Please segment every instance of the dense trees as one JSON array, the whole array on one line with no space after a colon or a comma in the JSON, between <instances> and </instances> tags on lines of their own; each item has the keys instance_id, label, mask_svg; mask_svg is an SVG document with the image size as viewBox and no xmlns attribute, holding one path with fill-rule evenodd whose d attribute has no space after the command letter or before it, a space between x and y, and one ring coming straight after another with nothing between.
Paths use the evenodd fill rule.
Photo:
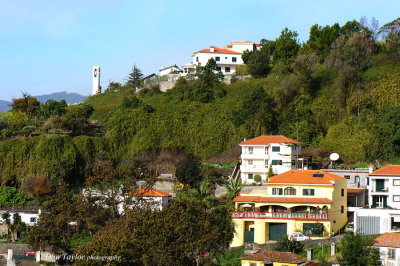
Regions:
<instances>
[{"instance_id":1,"label":"dense trees","mask_svg":"<svg viewBox=\"0 0 400 266\"><path fill-rule=\"evenodd\" d=\"M169 265L191 265L201 263L208 259L208 255L218 252L226 248L233 237L233 229L229 211L224 207L220 207L209 210L199 201L194 199L172 201L161 211L152 211L148 208L135 208L125 215L115 220L111 220L104 228L94 235L92 242L78 247L78 254L119 256L122 258L115 264L122 265L152 265L156 264Z\"/></svg>"}]
</instances>

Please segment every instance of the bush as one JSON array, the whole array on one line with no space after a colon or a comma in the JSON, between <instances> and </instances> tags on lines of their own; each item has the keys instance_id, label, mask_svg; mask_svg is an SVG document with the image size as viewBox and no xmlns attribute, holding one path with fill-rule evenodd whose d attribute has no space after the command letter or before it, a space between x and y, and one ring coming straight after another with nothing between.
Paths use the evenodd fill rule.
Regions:
<instances>
[{"instance_id":1,"label":"bush","mask_svg":"<svg viewBox=\"0 0 400 266\"><path fill-rule=\"evenodd\" d=\"M262 176L258 174L254 176L254 181L258 183L260 183L262 179L261 177Z\"/></svg>"},{"instance_id":2,"label":"bush","mask_svg":"<svg viewBox=\"0 0 400 266\"><path fill-rule=\"evenodd\" d=\"M24 205L28 202L25 193L21 190L17 189L14 187L4 186L0 186L0 205L1 207L8 206L12 206L14 205L19 206Z\"/></svg>"},{"instance_id":3,"label":"bush","mask_svg":"<svg viewBox=\"0 0 400 266\"><path fill-rule=\"evenodd\" d=\"M9 123L7 119L3 117L0 117L0 130L7 129L9 127Z\"/></svg>"},{"instance_id":4,"label":"bush","mask_svg":"<svg viewBox=\"0 0 400 266\"><path fill-rule=\"evenodd\" d=\"M277 251L288 252L293 252L297 254L299 254L303 251L304 247L299 241L291 240L289 239L287 235L285 235L283 239L278 241L274 247L273 246L273 250Z\"/></svg>"}]
</instances>

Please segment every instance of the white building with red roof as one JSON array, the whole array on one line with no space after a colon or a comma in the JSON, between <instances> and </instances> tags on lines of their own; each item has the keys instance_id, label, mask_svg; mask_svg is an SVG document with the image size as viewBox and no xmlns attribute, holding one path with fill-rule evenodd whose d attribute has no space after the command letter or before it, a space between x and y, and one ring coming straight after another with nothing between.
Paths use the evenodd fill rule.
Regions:
<instances>
[{"instance_id":1,"label":"white building with red roof","mask_svg":"<svg viewBox=\"0 0 400 266\"><path fill-rule=\"evenodd\" d=\"M241 52L237 52L233 50L219 48L215 46L210 46L209 48L205 49L195 52L192 56L193 60L193 64L199 66L197 65L205 66L211 57L216 61L217 65L217 70L219 70L225 75L230 75L234 73L237 66L243 65L243 61L241 56L242 54Z\"/></svg>"},{"instance_id":2,"label":"white building with red roof","mask_svg":"<svg viewBox=\"0 0 400 266\"><path fill-rule=\"evenodd\" d=\"M400 165L389 165L374 171L368 175L368 205L364 208L352 207L348 210L354 214L354 229L362 234L367 235L380 234L388 232L400 232Z\"/></svg>"},{"instance_id":3,"label":"white building with red roof","mask_svg":"<svg viewBox=\"0 0 400 266\"><path fill-rule=\"evenodd\" d=\"M379 249L380 257L382 262L384 266L400 266L400 234L396 233L384 233L384 234L376 238L375 241L374 246Z\"/></svg>"},{"instance_id":4,"label":"white building with red roof","mask_svg":"<svg viewBox=\"0 0 400 266\"><path fill-rule=\"evenodd\" d=\"M129 193L129 196L133 196L134 199L139 200L140 200L147 203L152 204L154 209L158 209L160 210L172 199L172 195L168 193L156 189L144 187Z\"/></svg>"},{"instance_id":5,"label":"white building with red roof","mask_svg":"<svg viewBox=\"0 0 400 266\"><path fill-rule=\"evenodd\" d=\"M232 75L235 71L237 66L244 64L242 58L242 53L247 50L252 51L259 49L259 44L255 44L254 42L244 41L234 41L228 45L224 48L220 48L215 46L211 46L205 49L200 50L193 53L192 58L192 62L188 64L182 66L183 70L183 75L187 75L189 73L193 73L196 67L200 65L205 66L211 57L216 61L217 65L217 70L219 70L226 76Z\"/></svg>"},{"instance_id":6,"label":"white building with red roof","mask_svg":"<svg viewBox=\"0 0 400 266\"><path fill-rule=\"evenodd\" d=\"M369 174L370 182L369 187L369 205L373 208L389 208L400 209L400 165L389 165L376 170Z\"/></svg>"},{"instance_id":7,"label":"white building with red roof","mask_svg":"<svg viewBox=\"0 0 400 266\"><path fill-rule=\"evenodd\" d=\"M293 169L307 169L307 159L300 157L301 153L301 143L297 141L281 135L275 135L271 136L260 136L249 140L245 140L239 144L242 148L240 169L242 182L245 183L254 183L254 175L260 175L263 181L266 181L269 168L271 165L274 174L280 174Z\"/></svg>"}]
</instances>

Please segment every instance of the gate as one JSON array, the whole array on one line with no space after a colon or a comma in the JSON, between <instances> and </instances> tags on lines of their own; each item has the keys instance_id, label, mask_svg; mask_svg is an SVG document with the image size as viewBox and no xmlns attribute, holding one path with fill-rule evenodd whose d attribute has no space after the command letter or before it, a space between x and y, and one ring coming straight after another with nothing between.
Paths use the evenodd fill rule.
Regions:
<instances>
[{"instance_id":1,"label":"gate","mask_svg":"<svg viewBox=\"0 0 400 266\"><path fill-rule=\"evenodd\" d=\"M245 234L245 240L244 238L245 243L254 243L254 228L251 228L250 231L247 231L246 229Z\"/></svg>"},{"instance_id":2,"label":"gate","mask_svg":"<svg viewBox=\"0 0 400 266\"><path fill-rule=\"evenodd\" d=\"M370 235L379 234L380 232L380 217L378 216L358 216L357 219L357 228L354 229L363 235Z\"/></svg>"},{"instance_id":3,"label":"gate","mask_svg":"<svg viewBox=\"0 0 400 266\"><path fill-rule=\"evenodd\" d=\"M283 239L284 236L287 235L287 224L285 223L269 223L269 240L275 240L275 241Z\"/></svg>"}]
</instances>

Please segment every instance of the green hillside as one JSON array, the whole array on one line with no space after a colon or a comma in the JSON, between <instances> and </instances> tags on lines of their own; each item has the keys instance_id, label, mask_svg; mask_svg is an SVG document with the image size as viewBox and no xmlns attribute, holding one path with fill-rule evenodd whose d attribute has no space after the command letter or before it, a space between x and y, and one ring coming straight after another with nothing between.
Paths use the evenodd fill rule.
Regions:
<instances>
[{"instance_id":1,"label":"green hillside","mask_svg":"<svg viewBox=\"0 0 400 266\"><path fill-rule=\"evenodd\" d=\"M261 40L262 48L258 51L243 53L245 65L240 71L253 77L240 80L228 85L222 83L214 61L204 67L198 68L196 81L179 80L173 89L163 94L155 87L136 93L127 84L123 85L116 83L102 94L90 97L84 104L66 107L65 102L48 102L39 104L34 98L26 95L15 103L12 111L0 114L1 141L0 146L0 177L2 183L22 186L30 180L42 179L51 180L53 184L83 183L101 169L121 169L127 166L138 167L136 156L143 151L159 152L165 150L174 150L194 154L204 160L235 147L240 140L266 134L280 134L303 142L304 147L318 157L318 152L338 152L347 163L372 163L399 162L400 148L400 63L399 48L385 39L377 42L370 31L353 20L342 27L337 25L322 27L315 25L310 29L310 39L301 45L295 32L285 29L277 40Z\"/></svg>"}]
</instances>

